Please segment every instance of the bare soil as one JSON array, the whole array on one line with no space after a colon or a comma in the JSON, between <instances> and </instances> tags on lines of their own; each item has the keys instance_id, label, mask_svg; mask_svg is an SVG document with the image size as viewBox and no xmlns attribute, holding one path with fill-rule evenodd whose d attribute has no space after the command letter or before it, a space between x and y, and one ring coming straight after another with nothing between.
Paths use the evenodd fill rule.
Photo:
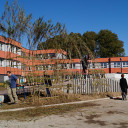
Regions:
<instances>
[{"instance_id":1,"label":"bare soil","mask_svg":"<svg viewBox=\"0 0 128 128\"><path fill-rule=\"evenodd\" d=\"M0 91L3 91L7 90L7 89L1 86L0 87Z\"/></svg>"},{"instance_id":2,"label":"bare soil","mask_svg":"<svg viewBox=\"0 0 128 128\"><path fill-rule=\"evenodd\" d=\"M3 104L0 108L1 109L6 109L19 108L26 107L39 106L37 107L44 105L57 104L61 103L65 103L77 101L81 101L90 100L102 98L107 98L106 94L107 95L111 95L109 96L116 97L120 95L120 93L119 92L115 92L111 93L111 92L96 94L98 93L90 94L81 95L79 94L66 94L60 91L61 92L52 92L52 96L51 97L47 97L45 93L41 96L39 97L37 96L33 97L29 95L28 97L27 95L25 100L23 96L24 95L18 95L19 99L19 103L18 104L8 105L8 103L3 103Z\"/></svg>"}]
</instances>

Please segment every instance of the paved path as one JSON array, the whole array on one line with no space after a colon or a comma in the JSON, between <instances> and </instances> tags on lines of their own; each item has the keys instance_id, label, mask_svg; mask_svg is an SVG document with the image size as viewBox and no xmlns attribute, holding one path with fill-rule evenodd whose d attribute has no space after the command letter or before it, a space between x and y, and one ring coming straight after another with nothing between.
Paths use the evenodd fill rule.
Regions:
<instances>
[{"instance_id":1,"label":"paved path","mask_svg":"<svg viewBox=\"0 0 128 128\"><path fill-rule=\"evenodd\" d=\"M104 99L100 100L90 101L87 102L92 102L100 105L96 106L95 106L88 108L87 107L80 109L76 112L63 113L56 115L52 115L38 118L29 120L22 122L16 120L4 121L0 121L0 128L23 128L21 127L28 128L102 128L128 128L128 101L117 100L109 99Z\"/></svg>"}]
</instances>

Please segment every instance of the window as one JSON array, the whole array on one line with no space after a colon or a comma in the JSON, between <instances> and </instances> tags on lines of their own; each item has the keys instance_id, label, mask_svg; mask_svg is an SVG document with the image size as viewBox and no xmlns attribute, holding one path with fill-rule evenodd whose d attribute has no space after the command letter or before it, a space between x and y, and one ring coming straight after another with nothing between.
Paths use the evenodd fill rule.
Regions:
<instances>
[{"instance_id":1,"label":"window","mask_svg":"<svg viewBox=\"0 0 128 128\"><path fill-rule=\"evenodd\" d=\"M14 54L15 48L14 46L13 46L11 46L11 52L13 52Z\"/></svg>"},{"instance_id":2,"label":"window","mask_svg":"<svg viewBox=\"0 0 128 128\"><path fill-rule=\"evenodd\" d=\"M52 70L52 65L49 65L48 68L50 70Z\"/></svg>"},{"instance_id":3,"label":"window","mask_svg":"<svg viewBox=\"0 0 128 128\"><path fill-rule=\"evenodd\" d=\"M43 66L41 64L40 66L40 70L43 70Z\"/></svg>"},{"instance_id":4,"label":"window","mask_svg":"<svg viewBox=\"0 0 128 128\"><path fill-rule=\"evenodd\" d=\"M67 65L66 64L62 64L62 68L67 69Z\"/></svg>"},{"instance_id":5,"label":"window","mask_svg":"<svg viewBox=\"0 0 128 128\"><path fill-rule=\"evenodd\" d=\"M25 52L21 52L21 56L24 57L26 57L26 53Z\"/></svg>"},{"instance_id":6,"label":"window","mask_svg":"<svg viewBox=\"0 0 128 128\"><path fill-rule=\"evenodd\" d=\"M11 45L9 43L7 46L7 51L10 52L11 52Z\"/></svg>"},{"instance_id":7,"label":"window","mask_svg":"<svg viewBox=\"0 0 128 128\"><path fill-rule=\"evenodd\" d=\"M36 64L35 69L39 71L43 70L43 66L41 65L37 65Z\"/></svg>"},{"instance_id":8,"label":"window","mask_svg":"<svg viewBox=\"0 0 128 128\"><path fill-rule=\"evenodd\" d=\"M44 59L48 59L48 54L44 54Z\"/></svg>"},{"instance_id":9,"label":"window","mask_svg":"<svg viewBox=\"0 0 128 128\"><path fill-rule=\"evenodd\" d=\"M43 55L41 54L36 54L36 59L43 59Z\"/></svg>"},{"instance_id":10,"label":"window","mask_svg":"<svg viewBox=\"0 0 128 128\"><path fill-rule=\"evenodd\" d=\"M114 62L114 68L120 67L120 62Z\"/></svg>"},{"instance_id":11,"label":"window","mask_svg":"<svg viewBox=\"0 0 128 128\"><path fill-rule=\"evenodd\" d=\"M11 60L10 65L10 67L14 67L14 61Z\"/></svg>"},{"instance_id":12,"label":"window","mask_svg":"<svg viewBox=\"0 0 128 128\"><path fill-rule=\"evenodd\" d=\"M48 70L48 65L45 65L45 70Z\"/></svg>"},{"instance_id":13,"label":"window","mask_svg":"<svg viewBox=\"0 0 128 128\"><path fill-rule=\"evenodd\" d=\"M37 64L35 67L35 70L39 70L39 68Z\"/></svg>"},{"instance_id":14,"label":"window","mask_svg":"<svg viewBox=\"0 0 128 128\"><path fill-rule=\"evenodd\" d=\"M11 67L11 60L7 60L7 67Z\"/></svg>"},{"instance_id":15,"label":"window","mask_svg":"<svg viewBox=\"0 0 128 128\"><path fill-rule=\"evenodd\" d=\"M31 71L31 67L29 65L28 70L29 71Z\"/></svg>"},{"instance_id":16,"label":"window","mask_svg":"<svg viewBox=\"0 0 128 128\"><path fill-rule=\"evenodd\" d=\"M72 69L75 69L75 64L72 64Z\"/></svg>"},{"instance_id":17,"label":"window","mask_svg":"<svg viewBox=\"0 0 128 128\"><path fill-rule=\"evenodd\" d=\"M62 59L66 59L66 56L64 55L62 55Z\"/></svg>"},{"instance_id":18,"label":"window","mask_svg":"<svg viewBox=\"0 0 128 128\"><path fill-rule=\"evenodd\" d=\"M17 49L16 53L17 51L17 54L21 55L21 49L17 47L16 51Z\"/></svg>"},{"instance_id":19,"label":"window","mask_svg":"<svg viewBox=\"0 0 128 128\"><path fill-rule=\"evenodd\" d=\"M10 67L10 60L6 60L6 67Z\"/></svg>"},{"instance_id":20,"label":"window","mask_svg":"<svg viewBox=\"0 0 128 128\"><path fill-rule=\"evenodd\" d=\"M36 54L36 59L40 59L40 55L38 54Z\"/></svg>"},{"instance_id":21,"label":"window","mask_svg":"<svg viewBox=\"0 0 128 128\"><path fill-rule=\"evenodd\" d=\"M0 59L0 67L2 67L2 61L4 60Z\"/></svg>"},{"instance_id":22,"label":"window","mask_svg":"<svg viewBox=\"0 0 128 128\"><path fill-rule=\"evenodd\" d=\"M101 63L101 68L107 68L107 63Z\"/></svg>"},{"instance_id":23,"label":"window","mask_svg":"<svg viewBox=\"0 0 128 128\"><path fill-rule=\"evenodd\" d=\"M22 64L21 68L22 70L26 70L26 65L24 64Z\"/></svg>"},{"instance_id":24,"label":"window","mask_svg":"<svg viewBox=\"0 0 128 128\"><path fill-rule=\"evenodd\" d=\"M0 50L2 50L2 44L0 42Z\"/></svg>"},{"instance_id":25,"label":"window","mask_svg":"<svg viewBox=\"0 0 128 128\"><path fill-rule=\"evenodd\" d=\"M40 59L43 59L43 55L41 53L40 55Z\"/></svg>"},{"instance_id":26,"label":"window","mask_svg":"<svg viewBox=\"0 0 128 128\"><path fill-rule=\"evenodd\" d=\"M21 69L21 63L20 62L16 62L16 67L20 69Z\"/></svg>"},{"instance_id":27,"label":"window","mask_svg":"<svg viewBox=\"0 0 128 128\"><path fill-rule=\"evenodd\" d=\"M48 54L50 55L50 58L55 58L57 56L55 55L57 54L53 53Z\"/></svg>"},{"instance_id":28,"label":"window","mask_svg":"<svg viewBox=\"0 0 128 128\"><path fill-rule=\"evenodd\" d=\"M48 70L49 66L47 65L42 65L38 66L39 70Z\"/></svg>"},{"instance_id":29,"label":"window","mask_svg":"<svg viewBox=\"0 0 128 128\"><path fill-rule=\"evenodd\" d=\"M122 64L123 64L123 67L128 67L128 61L124 61Z\"/></svg>"},{"instance_id":30,"label":"window","mask_svg":"<svg viewBox=\"0 0 128 128\"><path fill-rule=\"evenodd\" d=\"M45 70L45 66L43 65L42 64L42 69Z\"/></svg>"},{"instance_id":31,"label":"window","mask_svg":"<svg viewBox=\"0 0 128 128\"><path fill-rule=\"evenodd\" d=\"M32 58L32 57L30 53L28 55L29 60L30 59Z\"/></svg>"},{"instance_id":32,"label":"window","mask_svg":"<svg viewBox=\"0 0 128 128\"><path fill-rule=\"evenodd\" d=\"M95 63L92 63L92 68L95 68Z\"/></svg>"},{"instance_id":33,"label":"window","mask_svg":"<svg viewBox=\"0 0 128 128\"><path fill-rule=\"evenodd\" d=\"M17 68L17 62L15 60L13 63L13 67L16 68Z\"/></svg>"}]
</instances>

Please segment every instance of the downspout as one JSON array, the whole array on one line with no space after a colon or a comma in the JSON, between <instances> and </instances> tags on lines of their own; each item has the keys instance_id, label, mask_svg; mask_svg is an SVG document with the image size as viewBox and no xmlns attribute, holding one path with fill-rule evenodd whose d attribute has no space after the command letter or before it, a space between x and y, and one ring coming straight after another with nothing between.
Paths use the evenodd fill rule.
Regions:
<instances>
[{"instance_id":1,"label":"downspout","mask_svg":"<svg viewBox=\"0 0 128 128\"><path fill-rule=\"evenodd\" d=\"M109 58L109 73L111 73L111 58Z\"/></svg>"},{"instance_id":2,"label":"downspout","mask_svg":"<svg viewBox=\"0 0 128 128\"><path fill-rule=\"evenodd\" d=\"M122 72L122 58L120 58L121 66L121 74Z\"/></svg>"}]
</instances>

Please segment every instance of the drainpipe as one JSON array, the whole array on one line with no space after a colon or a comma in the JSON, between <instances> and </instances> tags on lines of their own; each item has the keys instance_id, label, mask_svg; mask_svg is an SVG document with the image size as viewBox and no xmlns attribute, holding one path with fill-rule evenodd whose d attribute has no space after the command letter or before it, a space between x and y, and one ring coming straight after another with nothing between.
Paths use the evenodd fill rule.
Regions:
<instances>
[{"instance_id":1,"label":"drainpipe","mask_svg":"<svg viewBox=\"0 0 128 128\"><path fill-rule=\"evenodd\" d=\"M120 58L121 66L121 74L122 72L122 58Z\"/></svg>"},{"instance_id":2,"label":"drainpipe","mask_svg":"<svg viewBox=\"0 0 128 128\"><path fill-rule=\"evenodd\" d=\"M109 58L109 73L111 73L111 58Z\"/></svg>"}]
</instances>

